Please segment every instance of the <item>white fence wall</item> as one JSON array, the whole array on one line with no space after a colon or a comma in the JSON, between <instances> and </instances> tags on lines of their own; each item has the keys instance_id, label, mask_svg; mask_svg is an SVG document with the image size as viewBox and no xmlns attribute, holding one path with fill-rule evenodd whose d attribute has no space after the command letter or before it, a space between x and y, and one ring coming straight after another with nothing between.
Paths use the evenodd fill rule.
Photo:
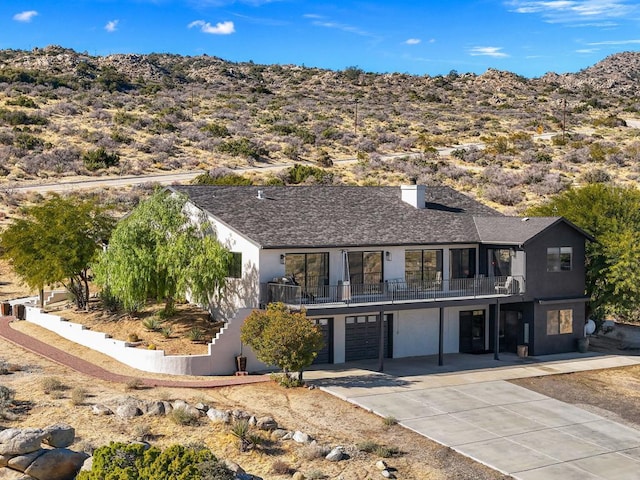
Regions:
<instances>
[{"instance_id":1,"label":"white fence wall","mask_svg":"<svg viewBox=\"0 0 640 480\"><path fill-rule=\"evenodd\" d=\"M228 323L208 346L208 353L204 355L165 355L164 350L151 350L133 347L127 342L110 338L106 334L86 329L83 325L67 321L58 316L44 313L38 307L26 306L26 320L49 330L69 340L100 352L136 369L148 372L181 375L229 375L235 372L235 357L241 353L240 328L251 310L243 309ZM263 363L258 361L250 348L245 346L242 350L242 354L247 357L247 370L252 371L263 370L267 368Z\"/></svg>"}]
</instances>

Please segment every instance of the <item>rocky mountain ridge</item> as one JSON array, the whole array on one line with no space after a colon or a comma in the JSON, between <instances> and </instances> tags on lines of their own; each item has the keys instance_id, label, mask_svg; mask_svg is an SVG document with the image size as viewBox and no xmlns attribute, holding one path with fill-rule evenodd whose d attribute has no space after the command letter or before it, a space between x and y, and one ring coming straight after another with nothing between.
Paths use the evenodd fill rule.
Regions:
<instances>
[{"instance_id":1,"label":"rocky mountain ridge","mask_svg":"<svg viewBox=\"0 0 640 480\"><path fill-rule=\"evenodd\" d=\"M251 62L234 63L217 57L205 55L193 57L162 53L144 54L113 54L106 56L94 56L58 46L53 45L28 51L18 50L0 50L0 69L20 69L28 71L44 71L52 75L59 75L78 80L97 77L103 69L113 69L133 80L148 82L168 83L168 79L185 84L192 82L214 83L222 77L251 81L251 76L246 75L245 70L258 70L262 73L276 77L285 73L290 77L303 73L321 78L346 76L355 84L371 82L371 78L403 80L407 83L424 81L439 82L443 76L421 76L396 73L372 74L353 67L340 71L290 65L257 65ZM471 81L477 85L495 84L497 90L532 88L554 86L570 90L580 89L587 86L595 91L636 96L640 93L640 52L629 51L611 55L590 67L575 73L559 73L550 72L539 78L526 78L510 72L490 68L485 73L478 75L471 73L458 74L454 71L444 77L465 82Z\"/></svg>"}]
</instances>

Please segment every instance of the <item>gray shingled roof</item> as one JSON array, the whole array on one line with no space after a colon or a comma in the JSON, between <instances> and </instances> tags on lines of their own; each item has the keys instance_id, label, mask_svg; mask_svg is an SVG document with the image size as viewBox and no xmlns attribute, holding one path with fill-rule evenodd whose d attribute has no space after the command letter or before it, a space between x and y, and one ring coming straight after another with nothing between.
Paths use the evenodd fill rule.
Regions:
<instances>
[{"instance_id":1,"label":"gray shingled roof","mask_svg":"<svg viewBox=\"0 0 640 480\"><path fill-rule=\"evenodd\" d=\"M488 242L493 243L522 243L558 219L531 219L530 223L511 217L504 217L498 212L448 187L427 187L426 209L417 209L402 201L400 187L317 186L276 187L269 186L172 186L173 190L186 194L194 204L263 248L346 247ZM263 190L265 199L258 199L258 190Z\"/></svg>"},{"instance_id":2,"label":"gray shingled roof","mask_svg":"<svg viewBox=\"0 0 640 480\"><path fill-rule=\"evenodd\" d=\"M480 240L483 243L494 243L520 245L524 244L531 239L552 225L562 220L561 217L505 217L478 217L474 218Z\"/></svg>"}]
</instances>

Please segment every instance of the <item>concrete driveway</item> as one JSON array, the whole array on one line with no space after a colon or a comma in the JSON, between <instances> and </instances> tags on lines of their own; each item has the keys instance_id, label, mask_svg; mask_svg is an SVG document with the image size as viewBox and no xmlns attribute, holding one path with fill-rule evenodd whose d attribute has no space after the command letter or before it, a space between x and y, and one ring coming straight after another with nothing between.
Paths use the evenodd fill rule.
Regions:
<instances>
[{"instance_id":1,"label":"concrete driveway","mask_svg":"<svg viewBox=\"0 0 640 480\"><path fill-rule=\"evenodd\" d=\"M384 417L394 416L401 425L504 473L523 480L589 480L593 479L636 480L640 478L640 431L574 406L509 383L508 379L636 364L640 364L640 357L608 356L592 356L573 358L569 356L529 361L525 363L514 357L501 362L474 356L459 356L444 372L426 362L421 368L419 359L388 362L387 369L394 374L381 374L355 367L338 370L308 372L307 377L326 391Z\"/></svg>"}]
</instances>

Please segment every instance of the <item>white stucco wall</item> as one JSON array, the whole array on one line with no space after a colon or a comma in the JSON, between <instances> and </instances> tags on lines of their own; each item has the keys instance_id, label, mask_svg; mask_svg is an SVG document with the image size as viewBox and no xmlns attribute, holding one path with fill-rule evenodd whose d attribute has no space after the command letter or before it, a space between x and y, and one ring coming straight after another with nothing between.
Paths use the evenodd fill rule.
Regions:
<instances>
[{"instance_id":1,"label":"white stucco wall","mask_svg":"<svg viewBox=\"0 0 640 480\"><path fill-rule=\"evenodd\" d=\"M393 354L394 358L437 354L439 349L439 309L424 309L422 310L406 310L394 312L393 325Z\"/></svg>"},{"instance_id":2,"label":"white stucco wall","mask_svg":"<svg viewBox=\"0 0 640 480\"><path fill-rule=\"evenodd\" d=\"M54 332L62 337L107 355L124 364L146 372L180 375L229 375L235 372L235 358L240 352L241 347L240 336L240 327L251 310L247 309L240 310L237 315L217 336L208 346L208 353L203 355L165 355L164 351L130 347L127 342L110 338L103 333L86 329L83 325L67 321L57 316L44 313L37 307L26 306L26 320ZM263 363L258 361L250 348L244 347L241 352L248 358L247 367L248 371L259 371L268 368Z\"/></svg>"},{"instance_id":3,"label":"white stucco wall","mask_svg":"<svg viewBox=\"0 0 640 480\"><path fill-rule=\"evenodd\" d=\"M428 355L437 355L439 351L439 307L426 309L386 311L385 313L393 314L393 357L398 358ZM459 353L459 317L460 311L473 310L484 310L486 319L485 331L489 332L489 313L487 305L477 305L458 307L448 307L444 309L444 322L443 343L444 353ZM334 364L345 363L346 328L345 315L325 315L333 318L334 326L333 338L334 352ZM485 341L488 349L489 337L487 332ZM372 311L371 314L376 315L378 311Z\"/></svg>"}]
</instances>

